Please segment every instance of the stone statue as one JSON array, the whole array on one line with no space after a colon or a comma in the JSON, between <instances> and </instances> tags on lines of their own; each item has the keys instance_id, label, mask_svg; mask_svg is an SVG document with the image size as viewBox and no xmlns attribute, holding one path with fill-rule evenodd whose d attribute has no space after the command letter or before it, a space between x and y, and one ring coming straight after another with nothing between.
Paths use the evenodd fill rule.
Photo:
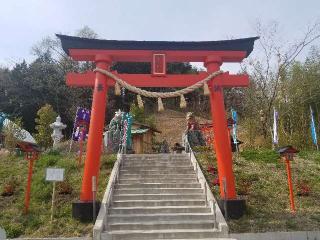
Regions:
<instances>
[{"instance_id":1,"label":"stone statue","mask_svg":"<svg viewBox=\"0 0 320 240\"><path fill-rule=\"evenodd\" d=\"M61 122L61 118L62 117L58 116L55 122L50 124L50 126L53 130L53 132L51 136L53 140L53 148L55 148L59 142L60 142L63 137L62 130L66 128L68 126Z\"/></svg>"}]
</instances>

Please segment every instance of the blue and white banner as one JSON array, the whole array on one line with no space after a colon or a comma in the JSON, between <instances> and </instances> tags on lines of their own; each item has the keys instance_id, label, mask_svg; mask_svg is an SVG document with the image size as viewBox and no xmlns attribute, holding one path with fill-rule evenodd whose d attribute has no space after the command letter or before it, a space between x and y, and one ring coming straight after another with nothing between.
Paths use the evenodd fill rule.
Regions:
<instances>
[{"instance_id":1,"label":"blue and white banner","mask_svg":"<svg viewBox=\"0 0 320 240\"><path fill-rule=\"evenodd\" d=\"M310 123L311 133L313 143L317 146L318 149L317 136L316 128L314 120L313 111L310 105L310 111L311 121Z\"/></svg>"},{"instance_id":2,"label":"blue and white banner","mask_svg":"<svg viewBox=\"0 0 320 240\"><path fill-rule=\"evenodd\" d=\"M273 109L273 141L272 139L273 144L277 145L279 141L278 134L278 130L277 126L278 120L278 113L274 107Z\"/></svg>"},{"instance_id":3,"label":"blue and white banner","mask_svg":"<svg viewBox=\"0 0 320 240\"><path fill-rule=\"evenodd\" d=\"M233 125L232 131L232 135L234 143L234 144L238 144L237 139L237 120L238 122L237 112L233 109L231 109L232 118L234 122Z\"/></svg>"}]
</instances>

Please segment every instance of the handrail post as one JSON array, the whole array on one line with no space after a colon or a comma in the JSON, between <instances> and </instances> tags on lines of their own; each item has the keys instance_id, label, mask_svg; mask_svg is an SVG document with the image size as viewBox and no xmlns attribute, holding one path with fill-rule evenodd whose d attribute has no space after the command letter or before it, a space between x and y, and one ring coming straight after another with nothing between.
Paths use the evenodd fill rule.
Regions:
<instances>
[{"instance_id":1,"label":"handrail post","mask_svg":"<svg viewBox=\"0 0 320 240\"><path fill-rule=\"evenodd\" d=\"M217 229L217 225L216 214L216 206L214 200L211 201L212 205L212 209L214 218L214 229Z\"/></svg>"},{"instance_id":2,"label":"handrail post","mask_svg":"<svg viewBox=\"0 0 320 240\"><path fill-rule=\"evenodd\" d=\"M195 169L196 173L197 181L199 181L198 172L198 164L196 160L195 165Z\"/></svg>"},{"instance_id":3,"label":"handrail post","mask_svg":"<svg viewBox=\"0 0 320 240\"><path fill-rule=\"evenodd\" d=\"M205 205L207 208L207 185L205 180L204 184L204 188L205 198Z\"/></svg>"}]
</instances>

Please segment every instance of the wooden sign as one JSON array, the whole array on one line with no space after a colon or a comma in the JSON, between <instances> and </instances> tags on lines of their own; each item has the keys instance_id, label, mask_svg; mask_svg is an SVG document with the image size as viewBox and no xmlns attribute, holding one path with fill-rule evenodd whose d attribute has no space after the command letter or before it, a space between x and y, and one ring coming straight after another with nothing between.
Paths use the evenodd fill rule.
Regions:
<instances>
[{"instance_id":1,"label":"wooden sign","mask_svg":"<svg viewBox=\"0 0 320 240\"><path fill-rule=\"evenodd\" d=\"M152 74L156 75L160 75L164 76L166 73L166 63L165 54L153 54Z\"/></svg>"},{"instance_id":2,"label":"wooden sign","mask_svg":"<svg viewBox=\"0 0 320 240\"><path fill-rule=\"evenodd\" d=\"M65 169L59 168L46 168L46 175L45 177L46 181L56 182L63 181L64 179L64 173Z\"/></svg>"}]
</instances>

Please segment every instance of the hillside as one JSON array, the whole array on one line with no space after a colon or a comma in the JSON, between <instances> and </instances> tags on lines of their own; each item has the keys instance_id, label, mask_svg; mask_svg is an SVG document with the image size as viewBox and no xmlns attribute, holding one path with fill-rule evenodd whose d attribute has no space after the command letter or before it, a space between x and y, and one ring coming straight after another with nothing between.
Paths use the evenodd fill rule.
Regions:
<instances>
[{"instance_id":1,"label":"hillside","mask_svg":"<svg viewBox=\"0 0 320 240\"><path fill-rule=\"evenodd\" d=\"M163 110L165 111L159 112L155 112L154 114L156 122L156 128L162 132L161 134L157 134L156 137L157 141L162 141L164 138L168 142L170 146L173 146L175 142L176 143L181 143L182 138L182 134L183 134L186 128L186 113L176 111L168 109ZM198 117L195 118L200 122L198 123L204 123L212 121L210 120Z\"/></svg>"},{"instance_id":2,"label":"hillside","mask_svg":"<svg viewBox=\"0 0 320 240\"><path fill-rule=\"evenodd\" d=\"M291 214L289 207L288 188L286 171L284 162L280 161L278 155L275 151L266 149L255 150L248 148L245 143L241 148L242 152L239 156L234 156L234 171L236 179L236 185L239 196L247 200L247 213L242 219L229 221L231 232L253 232L278 231L319 230L320 222L320 180L320 152L302 152L297 156L292 164L292 169L296 206L297 210L296 214ZM162 131L162 135L156 136L158 140L166 139L171 146L176 142L181 142L181 135L186 127L185 113L169 110L155 113L156 123L157 128ZM219 197L219 187L212 184L217 177L217 172L213 173L208 171L208 167L212 166L216 167L216 162L215 157L211 149L205 148L196 149L198 159L215 195ZM202 118L196 117L200 123L211 121ZM240 133L241 141L246 139L245 133Z\"/></svg>"},{"instance_id":3,"label":"hillside","mask_svg":"<svg viewBox=\"0 0 320 240\"><path fill-rule=\"evenodd\" d=\"M24 204L24 196L27 178L28 162L21 157L14 156L8 157L1 156L0 161L0 226L6 230L7 238L24 237L55 237L60 236L67 237L86 236L91 235L92 229L92 223L82 223L72 218L71 213L71 203L79 198L80 185L83 169L83 165L79 167L75 156L71 154L63 155L57 152L53 152L46 154L42 154L41 158L35 162L33 174L29 215L23 214ZM46 167L58 167L65 168L65 182L57 184L55 210L53 223L50 224L51 205L52 183L44 181ZM97 197L101 200L106 187L109 175L112 169L115 159L114 155L107 156L103 155L101 162L101 168L99 182L99 187ZM3 196L10 185L13 189L13 195L7 196Z\"/></svg>"}]
</instances>

